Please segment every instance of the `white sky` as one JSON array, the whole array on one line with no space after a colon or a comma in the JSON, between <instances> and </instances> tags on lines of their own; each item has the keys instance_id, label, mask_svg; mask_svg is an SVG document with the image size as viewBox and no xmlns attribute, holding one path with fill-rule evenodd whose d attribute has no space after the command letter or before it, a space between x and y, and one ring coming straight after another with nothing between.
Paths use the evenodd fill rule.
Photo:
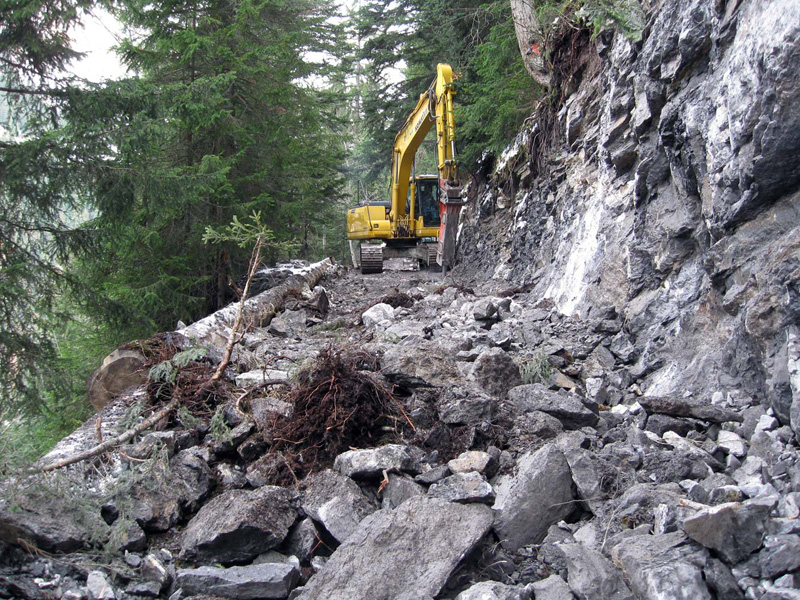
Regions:
<instances>
[{"instance_id":1,"label":"white sky","mask_svg":"<svg viewBox=\"0 0 800 600\"><path fill-rule=\"evenodd\" d=\"M93 82L98 82L108 79L119 79L126 75L126 70L119 60L112 47L118 44L118 38L122 33L122 25L112 16L103 10L96 10L94 15L84 18L82 27L78 27L72 34L74 42L73 49L86 54L83 59L73 62L69 71L76 75Z\"/></svg>"}]
</instances>

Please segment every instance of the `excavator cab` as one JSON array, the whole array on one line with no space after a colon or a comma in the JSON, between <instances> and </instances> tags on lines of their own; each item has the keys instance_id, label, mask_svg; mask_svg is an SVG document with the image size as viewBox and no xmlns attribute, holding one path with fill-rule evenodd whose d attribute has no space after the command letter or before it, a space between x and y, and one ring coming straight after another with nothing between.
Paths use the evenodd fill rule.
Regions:
<instances>
[{"instance_id":1,"label":"excavator cab","mask_svg":"<svg viewBox=\"0 0 800 600\"><path fill-rule=\"evenodd\" d=\"M437 176L428 178L424 177L418 178L415 186L416 192L416 206L417 214L423 218L424 227L439 227L441 222L439 203L439 186Z\"/></svg>"}]
</instances>

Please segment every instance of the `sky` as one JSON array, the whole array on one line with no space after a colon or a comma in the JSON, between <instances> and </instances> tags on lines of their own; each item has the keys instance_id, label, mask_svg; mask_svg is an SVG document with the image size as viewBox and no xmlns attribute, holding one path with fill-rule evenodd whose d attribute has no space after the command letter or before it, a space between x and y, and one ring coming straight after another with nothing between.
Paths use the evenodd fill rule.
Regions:
<instances>
[{"instance_id":1,"label":"sky","mask_svg":"<svg viewBox=\"0 0 800 600\"><path fill-rule=\"evenodd\" d=\"M93 82L99 82L106 79L120 79L127 72L112 49L118 42L118 38L122 33L122 25L112 16L104 11L96 10L95 14L83 19L82 27L78 27L71 33L74 43L73 48L77 51L86 53L85 57L79 61L73 62L69 70L75 75Z\"/></svg>"}]
</instances>

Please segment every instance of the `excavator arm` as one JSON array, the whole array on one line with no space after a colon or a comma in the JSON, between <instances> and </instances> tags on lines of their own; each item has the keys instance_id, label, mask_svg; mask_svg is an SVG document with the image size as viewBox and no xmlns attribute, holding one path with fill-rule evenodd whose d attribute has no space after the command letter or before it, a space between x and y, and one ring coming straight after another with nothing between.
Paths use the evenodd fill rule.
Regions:
<instances>
[{"instance_id":1,"label":"excavator arm","mask_svg":"<svg viewBox=\"0 0 800 600\"><path fill-rule=\"evenodd\" d=\"M391 216L399 221L406 217L406 201L416 153L435 122L437 138L437 154L440 182L452 188L460 188L455 152L454 87L451 66L440 63L437 67L437 76L427 91L421 94L415 107L396 136L393 151L391 197Z\"/></svg>"}]
</instances>

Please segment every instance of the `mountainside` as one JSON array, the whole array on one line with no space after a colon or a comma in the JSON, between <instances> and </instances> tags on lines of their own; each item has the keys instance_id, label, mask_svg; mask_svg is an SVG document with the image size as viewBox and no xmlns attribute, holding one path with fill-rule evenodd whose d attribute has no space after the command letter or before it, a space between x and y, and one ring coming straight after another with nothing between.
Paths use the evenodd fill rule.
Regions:
<instances>
[{"instance_id":1,"label":"mountainside","mask_svg":"<svg viewBox=\"0 0 800 600\"><path fill-rule=\"evenodd\" d=\"M635 44L622 36L571 34L561 44L567 48L556 55L555 109L547 104L530 121L531 125L501 157L462 218L460 274L466 277L490 277L529 286L531 297L551 298L560 312L588 316L611 310L622 317L624 334L639 350L634 362L619 375L622 382L607 388L613 399L635 384L648 395L679 394L709 401L716 392L742 400L748 397L773 407L781 421L800 431L798 315L800 167L800 4L791 0L741 1L671 0L652 2L643 41Z\"/></svg>"}]
</instances>

